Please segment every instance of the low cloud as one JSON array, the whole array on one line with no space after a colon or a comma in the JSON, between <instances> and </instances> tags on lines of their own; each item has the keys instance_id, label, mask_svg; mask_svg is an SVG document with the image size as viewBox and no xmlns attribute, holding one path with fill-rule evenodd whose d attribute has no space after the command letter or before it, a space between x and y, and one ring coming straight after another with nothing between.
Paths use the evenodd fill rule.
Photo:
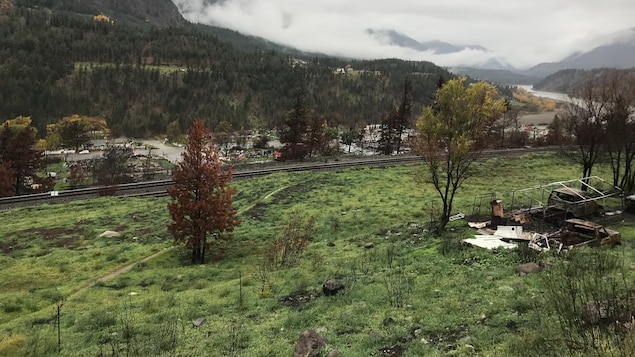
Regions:
<instances>
[{"instance_id":1,"label":"low cloud","mask_svg":"<svg viewBox=\"0 0 635 357\"><path fill-rule=\"evenodd\" d=\"M528 67L541 62L558 61L578 50L589 50L607 35L633 26L631 15L635 13L635 2L623 0L592 1L548 0L523 1L491 0L486 3L469 0L430 0L425 2L410 0L394 0L389 2L376 0L323 1L291 0L174 0L177 6L188 20L227 28L305 50L355 58L398 58L429 61L445 66L482 63L493 57L506 60L516 67ZM429 52L421 52L381 43L364 31L369 28L394 30L420 41L438 40L457 45L481 45L490 51L467 50L457 53L440 55Z\"/></svg>"}]
</instances>

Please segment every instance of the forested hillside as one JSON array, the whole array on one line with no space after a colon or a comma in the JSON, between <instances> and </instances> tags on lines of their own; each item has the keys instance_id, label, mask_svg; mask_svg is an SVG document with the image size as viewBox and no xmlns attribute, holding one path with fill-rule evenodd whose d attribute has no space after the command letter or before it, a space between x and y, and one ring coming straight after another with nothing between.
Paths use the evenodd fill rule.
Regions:
<instances>
[{"instance_id":1,"label":"forested hillside","mask_svg":"<svg viewBox=\"0 0 635 357\"><path fill-rule=\"evenodd\" d=\"M553 92L565 93L569 94L577 90L590 80L597 77L604 75L608 69L604 68L599 68L595 69L568 69L559 71L548 76L533 85L533 88L537 90ZM635 69L625 70L628 71L635 72Z\"/></svg>"},{"instance_id":2,"label":"forested hillside","mask_svg":"<svg viewBox=\"0 0 635 357\"><path fill-rule=\"evenodd\" d=\"M202 118L213 129L223 120L230 122L234 129L275 128L293 104L293 94L298 87L306 88L307 104L313 107L315 116L326 119L328 124L349 126L379 122L398 100L406 77L411 79L415 113L429 103L440 77L449 78L450 73L432 63L395 60L367 61L348 61L330 58L316 58L300 60L269 50L240 50L191 24L175 27L139 26L136 22L114 21L106 16L94 17L66 11L51 11L43 7L46 3L57 4L51 8L60 8L58 1L39 1L39 7L25 7L18 1L0 16L0 116L4 120L21 115L30 116L40 135L45 134L45 126L72 114L104 116L113 134L140 137L165 132L168 123L177 119L183 129L195 118ZM336 74L335 69L350 65L346 74Z\"/></svg>"}]
</instances>

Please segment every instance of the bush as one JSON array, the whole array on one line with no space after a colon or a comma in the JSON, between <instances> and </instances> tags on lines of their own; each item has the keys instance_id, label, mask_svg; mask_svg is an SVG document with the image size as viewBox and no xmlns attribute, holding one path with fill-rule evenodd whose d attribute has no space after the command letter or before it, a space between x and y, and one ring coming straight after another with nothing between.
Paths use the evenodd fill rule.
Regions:
<instances>
[{"instance_id":1,"label":"bush","mask_svg":"<svg viewBox=\"0 0 635 357\"><path fill-rule=\"evenodd\" d=\"M624 263L615 252L607 249L582 249L566 253L560 262L544 273L542 281L544 288L544 300L541 317L544 323L551 324L554 319L558 327L559 336L557 344L564 344L571 353L586 355L630 355L635 349L634 341L630 338L632 333L631 326L635 309L635 293L626 277Z\"/></svg>"}]
</instances>

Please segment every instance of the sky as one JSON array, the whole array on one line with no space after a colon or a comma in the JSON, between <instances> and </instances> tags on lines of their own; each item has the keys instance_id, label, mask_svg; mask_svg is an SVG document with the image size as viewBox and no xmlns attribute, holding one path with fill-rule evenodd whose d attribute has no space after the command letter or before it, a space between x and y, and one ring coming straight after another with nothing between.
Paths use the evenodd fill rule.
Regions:
<instances>
[{"instance_id":1,"label":"sky","mask_svg":"<svg viewBox=\"0 0 635 357\"><path fill-rule=\"evenodd\" d=\"M258 36L303 50L359 59L394 58L430 61L442 66L474 65L484 62L489 58L501 59L518 68L526 68L542 62L558 61L577 51L588 51L615 33L635 27L635 0L438 0L351 0L345 1L321 0L221 0L213 5L206 5L204 0L174 0L185 18L191 21L227 28L246 34ZM481 45L489 51L469 50L454 54L442 55L405 49L379 42L366 33L367 29L396 31L419 41L439 40L456 45Z\"/></svg>"}]
</instances>

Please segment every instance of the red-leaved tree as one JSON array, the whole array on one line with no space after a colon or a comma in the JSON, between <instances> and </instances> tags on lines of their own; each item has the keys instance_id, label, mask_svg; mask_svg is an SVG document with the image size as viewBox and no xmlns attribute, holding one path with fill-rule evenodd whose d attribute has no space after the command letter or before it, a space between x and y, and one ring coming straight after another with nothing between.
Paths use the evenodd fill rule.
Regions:
<instances>
[{"instance_id":1,"label":"red-leaved tree","mask_svg":"<svg viewBox=\"0 0 635 357\"><path fill-rule=\"evenodd\" d=\"M213 142L210 132L201 120L196 120L191 125L182 159L176 166L173 173L173 185L167 190L173 201L168 204L169 211L173 221L168 227L173 236L176 244L183 244L187 247L192 249L191 264L204 263L207 248L218 242L231 239L234 227L240 224L240 220L236 216L237 211L233 206L232 196L237 192L230 184L232 177L232 167L223 167L218 148Z\"/></svg>"}]
</instances>

